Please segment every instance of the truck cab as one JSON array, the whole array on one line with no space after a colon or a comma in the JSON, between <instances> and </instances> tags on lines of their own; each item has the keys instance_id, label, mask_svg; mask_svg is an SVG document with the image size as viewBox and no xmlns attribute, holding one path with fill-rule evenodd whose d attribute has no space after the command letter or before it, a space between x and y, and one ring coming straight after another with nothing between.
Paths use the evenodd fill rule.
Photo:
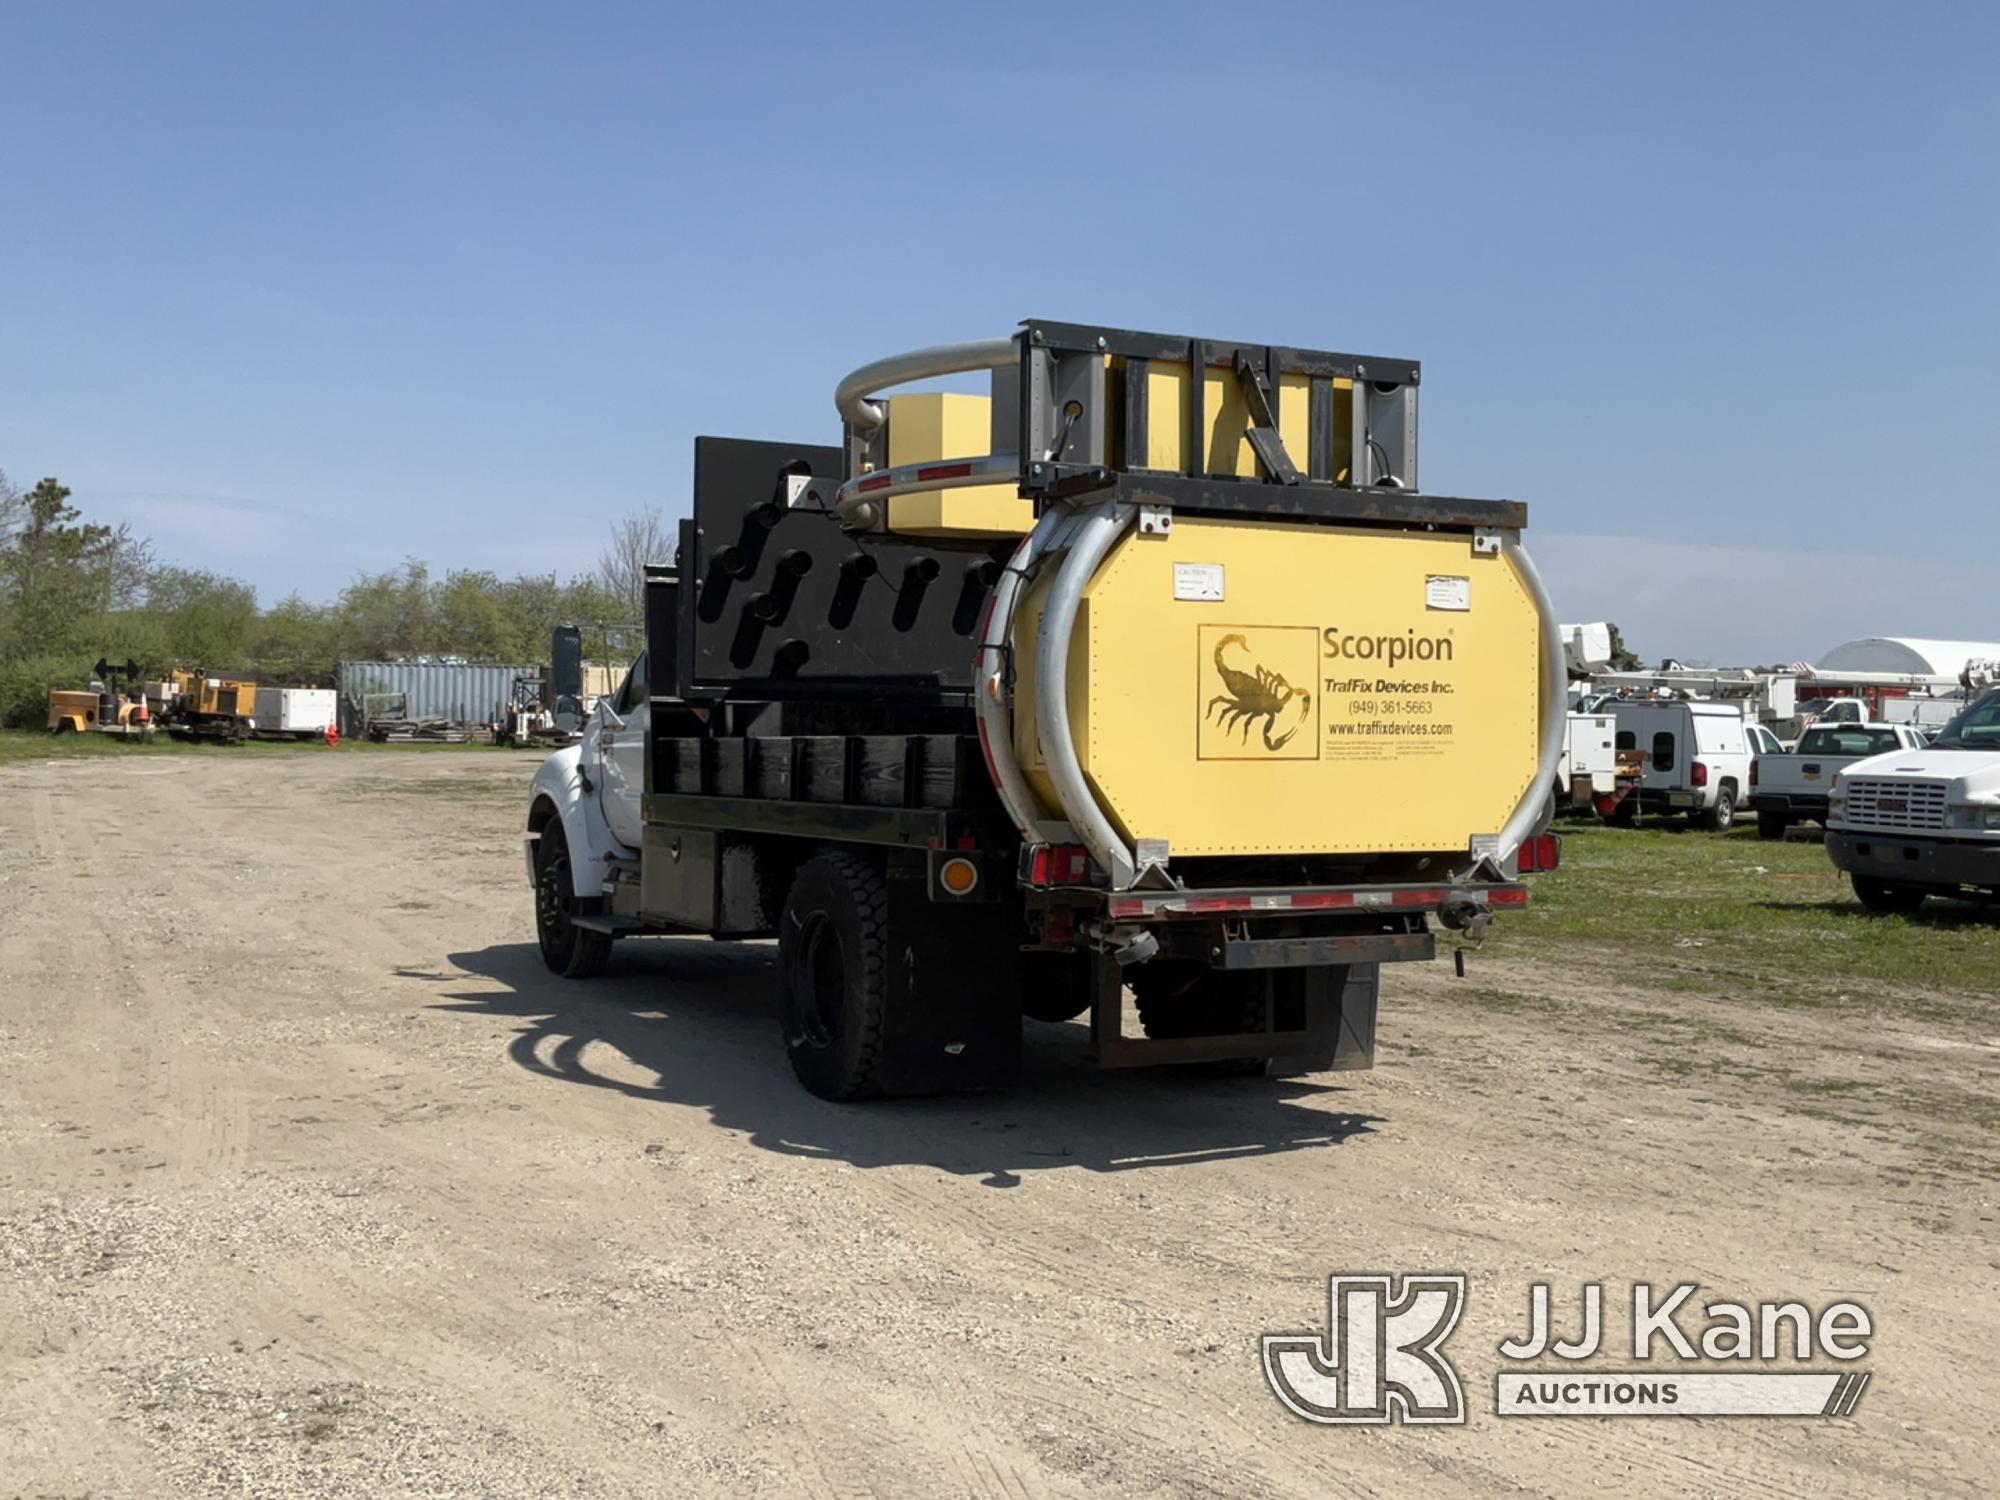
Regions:
<instances>
[{"instance_id":1,"label":"truck cab","mask_svg":"<svg viewBox=\"0 0 2000 1500\"><path fill-rule=\"evenodd\" d=\"M598 699L583 730L583 743L597 769L597 795L609 835L623 848L636 851L643 843L646 748L651 715L647 686L648 655L642 650L612 695Z\"/></svg>"},{"instance_id":2,"label":"truck cab","mask_svg":"<svg viewBox=\"0 0 2000 1500\"><path fill-rule=\"evenodd\" d=\"M1914 912L1930 895L2000 896L2000 690L1989 691L1975 699L1925 746L1899 749L1848 765L1830 792L1826 847L1834 865L1850 874L1858 900L1876 912Z\"/></svg>"}]
</instances>

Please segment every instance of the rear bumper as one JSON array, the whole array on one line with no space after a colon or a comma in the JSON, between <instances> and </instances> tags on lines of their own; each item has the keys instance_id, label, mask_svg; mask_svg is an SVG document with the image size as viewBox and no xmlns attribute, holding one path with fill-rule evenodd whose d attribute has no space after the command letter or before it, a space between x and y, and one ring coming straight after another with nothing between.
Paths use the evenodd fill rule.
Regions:
<instances>
[{"instance_id":1,"label":"rear bumper","mask_svg":"<svg viewBox=\"0 0 2000 1500\"><path fill-rule=\"evenodd\" d=\"M1329 887L1130 891L1104 896L1103 914L1114 926L1151 930L1165 953L1229 970L1341 968L1435 959L1437 950L1430 919L1449 930L1481 929L1499 912L1525 908L1528 888L1517 880L1459 885L1409 884Z\"/></svg>"},{"instance_id":2,"label":"rear bumper","mask_svg":"<svg viewBox=\"0 0 2000 1500\"><path fill-rule=\"evenodd\" d=\"M2000 889L2000 844L1919 838L1906 834L1830 830L1825 843L1834 865L1848 872L1903 884L1948 887L1967 885Z\"/></svg>"},{"instance_id":3,"label":"rear bumper","mask_svg":"<svg viewBox=\"0 0 2000 1500\"><path fill-rule=\"evenodd\" d=\"M1679 812L1702 811L1713 805L1712 797L1708 792L1683 789L1655 789L1642 787L1636 793L1641 811L1662 812Z\"/></svg>"},{"instance_id":4,"label":"rear bumper","mask_svg":"<svg viewBox=\"0 0 2000 1500\"><path fill-rule=\"evenodd\" d=\"M1222 917L1371 913L1438 913L1449 903L1467 901L1482 909L1501 910L1527 906L1528 886L1517 881L1452 884L1391 884L1364 886L1145 891L1123 891L1108 897L1107 913L1113 920L1141 922Z\"/></svg>"},{"instance_id":5,"label":"rear bumper","mask_svg":"<svg viewBox=\"0 0 2000 1500\"><path fill-rule=\"evenodd\" d=\"M1824 794L1797 794L1760 792L1753 798L1752 805L1759 812L1775 812L1798 818L1810 818L1824 820L1829 810L1829 798Z\"/></svg>"}]
</instances>

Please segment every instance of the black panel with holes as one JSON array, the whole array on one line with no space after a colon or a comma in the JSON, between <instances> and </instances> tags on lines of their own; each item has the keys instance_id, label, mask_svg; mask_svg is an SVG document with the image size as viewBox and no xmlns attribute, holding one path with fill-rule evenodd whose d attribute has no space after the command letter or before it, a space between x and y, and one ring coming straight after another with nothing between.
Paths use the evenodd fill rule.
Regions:
<instances>
[{"instance_id":1,"label":"black panel with holes","mask_svg":"<svg viewBox=\"0 0 2000 1500\"><path fill-rule=\"evenodd\" d=\"M686 698L828 696L960 699L969 689L977 631L988 594L1013 545L885 537L845 532L819 500L839 483L841 450L836 447L701 437L696 440L694 520L682 558L680 615ZM789 505L787 479L796 474L819 481L802 505Z\"/></svg>"}]
</instances>

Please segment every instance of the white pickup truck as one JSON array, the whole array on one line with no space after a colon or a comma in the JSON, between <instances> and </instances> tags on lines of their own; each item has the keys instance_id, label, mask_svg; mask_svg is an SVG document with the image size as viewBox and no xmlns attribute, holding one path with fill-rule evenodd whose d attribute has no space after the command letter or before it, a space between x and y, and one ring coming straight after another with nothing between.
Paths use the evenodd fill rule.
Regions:
<instances>
[{"instance_id":1,"label":"white pickup truck","mask_svg":"<svg viewBox=\"0 0 2000 1500\"><path fill-rule=\"evenodd\" d=\"M1780 839L1793 824L1807 820L1826 823L1831 792L1838 775L1856 763L1887 752L1920 750L1925 743L1922 734L1911 726L1876 722L1840 722L1829 724L1824 721L1805 731L1794 750L1778 754L1759 754L1750 771L1751 801L1756 813L1760 838Z\"/></svg>"},{"instance_id":2,"label":"white pickup truck","mask_svg":"<svg viewBox=\"0 0 2000 1500\"><path fill-rule=\"evenodd\" d=\"M1834 864L1851 875L1857 899L1874 912L1913 912L1928 895L1960 895L1969 889L1989 897L2000 896L2000 689L1980 695L1923 749L1893 751L1853 765L1840 775L1831 793L1826 846Z\"/></svg>"},{"instance_id":3,"label":"white pickup truck","mask_svg":"<svg viewBox=\"0 0 2000 1500\"><path fill-rule=\"evenodd\" d=\"M1625 795L1607 815L1614 824L1629 825L1641 814L1681 814L1716 831L1727 832L1748 786L1752 759L1768 741L1756 738L1740 704L1710 700L1616 700L1610 707L1616 722L1616 750L1643 754L1643 773L1637 787Z\"/></svg>"}]
</instances>

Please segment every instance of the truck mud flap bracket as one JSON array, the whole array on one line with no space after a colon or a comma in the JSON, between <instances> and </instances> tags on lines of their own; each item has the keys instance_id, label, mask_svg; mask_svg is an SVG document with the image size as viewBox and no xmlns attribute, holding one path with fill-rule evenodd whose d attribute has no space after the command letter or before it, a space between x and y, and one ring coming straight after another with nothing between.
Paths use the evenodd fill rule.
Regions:
<instances>
[{"instance_id":1,"label":"truck mud flap bracket","mask_svg":"<svg viewBox=\"0 0 2000 1500\"><path fill-rule=\"evenodd\" d=\"M1213 967L1231 971L1433 960L1437 954L1433 933L1419 933L1254 939L1223 943Z\"/></svg>"},{"instance_id":2,"label":"truck mud flap bracket","mask_svg":"<svg viewBox=\"0 0 2000 1500\"><path fill-rule=\"evenodd\" d=\"M1213 1062L1262 1057L1272 1058L1274 1075L1333 1069L1368 1068L1373 1060L1379 965L1359 961L1344 968L1323 966L1306 974L1303 1024L1299 1029L1157 1039L1127 1036L1123 1031L1123 981L1120 969L1108 956L1098 955L1094 963L1094 995L1090 1018L1093 1051L1099 1067L1116 1068Z\"/></svg>"}]
</instances>

